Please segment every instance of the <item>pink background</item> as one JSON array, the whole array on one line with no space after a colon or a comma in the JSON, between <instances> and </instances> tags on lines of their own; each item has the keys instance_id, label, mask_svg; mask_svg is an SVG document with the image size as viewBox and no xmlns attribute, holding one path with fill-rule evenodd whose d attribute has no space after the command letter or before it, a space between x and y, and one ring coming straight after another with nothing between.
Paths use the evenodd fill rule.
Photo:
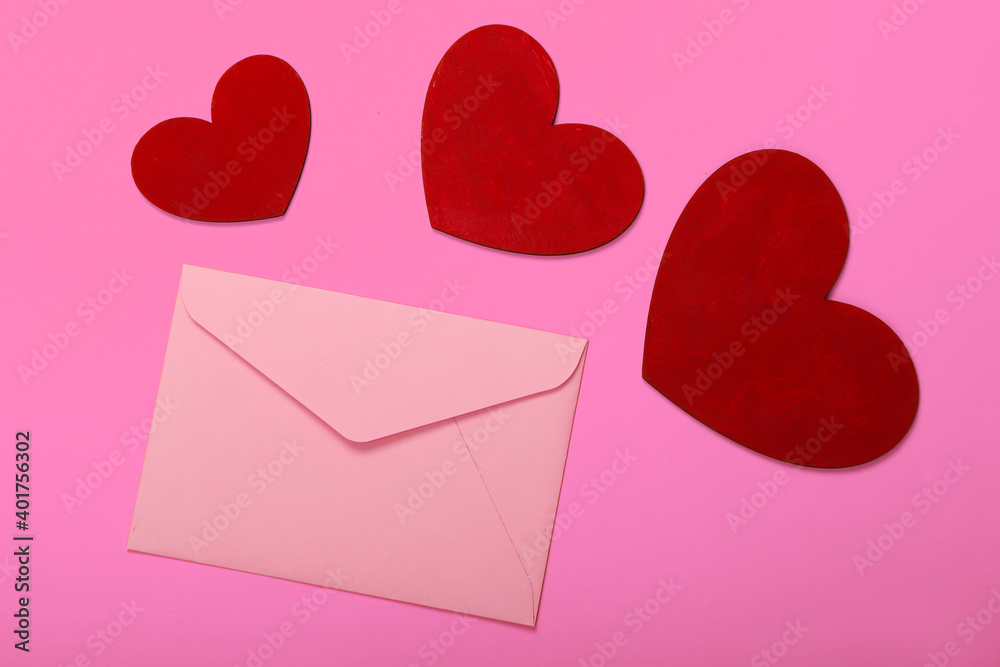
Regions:
<instances>
[{"instance_id":1,"label":"pink background","mask_svg":"<svg viewBox=\"0 0 1000 667\"><path fill-rule=\"evenodd\" d=\"M0 664L121 665L247 665L267 634L290 622L296 631L263 665L604 665L599 646L625 637L608 664L773 665L759 651L773 647L781 665L922 665L955 642L948 665L996 665L1000 657L1000 615L981 611L978 631L967 624L1000 589L997 377L1000 280L987 281L971 301L956 293L998 249L996 29L1000 8L968 1L905 3L914 14L885 40L877 23L893 14L892 1L806 3L790 0L560 3L575 12L552 27L559 0L493 3L403 1L403 10L349 63L338 47L388 2L243 1L220 18L211 0L142 3L107 0L66 4L23 45L3 44L5 214L0 221L0 270L6 289L0 354L4 544L13 532L14 431L32 430L32 654L13 650L13 557L0 555ZM309 265L308 285L414 305L427 306L452 279L467 286L451 312L564 333L575 332L607 298L618 308L593 334L559 507L581 502L584 512L554 541L536 629L473 618L460 636L448 634L457 616L447 612L336 591L304 622L293 606L319 588L131 552L124 549L146 442L130 451L122 436L151 416L182 262L276 279L313 254L320 236L340 245L331 258ZM816 161L838 186L854 223L898 178L906 189L853 244L833 297L875 312L912 345L921 385L921 403L914 427L898 449L870 465L834 473L779 464L732 443L687 416L639 377L651 281L642 266L661 251L684 204L705 177L729 159L771 139ZM552 259L517 256L464 243L429 228L418 171L390 192L384 174L415 147L426 86L440 56L465 31L495 21L515 25L536 37L556 62L563 91L557 121L602 125L611 120L643 166L648 194L636 223L615 242L588 254ZM166 117L207 116L214 83L230 64L255 53L275 54L295 66L309 89L314 120L308 159L288 214L279 221L235 226L195 224L165 215L145 201L130 181L129 156L141 133ZM51 165L106 117L115 129L61 182ZM726 8L736 18L681 72L672 56ZM16 370L71 322L80 330L37 377L23 381ZM125 461L70 513L63 498L117 450ZM916 523L861 575L855 561L907 511ZM756 515L734 530L727 518L780 470L788 477ZM906 164L948 127L959 137L915 182ZM115 100L141 84L148 66L170 73L124 119ZM123 269L135 278L98 314L81 307ZM0 23L6 34L40 11L36 0L6 0ZM934 505L913 498L943 478L951 460L968 468ZM814 85L833 94L796 129L778 122L808 101ZM95 638L133 601L143 611L110 646ZM673 579L677 595L638 624L630 613ZM608 471L620 450L638 460L598 494L588 480ZM941 309L947 321L930 336L913 335ZM799 638L785 630L797 623L808 630ZM625 275L639 286L626 299Z\"/></svg>"}]
</instances>

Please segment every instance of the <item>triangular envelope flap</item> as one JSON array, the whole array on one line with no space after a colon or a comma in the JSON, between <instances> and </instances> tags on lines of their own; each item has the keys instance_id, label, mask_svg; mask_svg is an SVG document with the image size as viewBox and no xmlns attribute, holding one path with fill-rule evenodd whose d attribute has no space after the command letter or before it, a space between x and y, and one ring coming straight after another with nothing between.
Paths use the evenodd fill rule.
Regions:
<instances>
[{"instance_id":1,"label":"triangular envelope flap","mask_svg":"<svg viewBox=\"0 0 1000 667\"><path fill-rule=\"evenodd\" d=\"M585 341L578 338L280 282L186 265L181 280L183 303L192 319L349 440L362 443L551 389L563 384L578 366Z\"/></svg>"}]
</instances>

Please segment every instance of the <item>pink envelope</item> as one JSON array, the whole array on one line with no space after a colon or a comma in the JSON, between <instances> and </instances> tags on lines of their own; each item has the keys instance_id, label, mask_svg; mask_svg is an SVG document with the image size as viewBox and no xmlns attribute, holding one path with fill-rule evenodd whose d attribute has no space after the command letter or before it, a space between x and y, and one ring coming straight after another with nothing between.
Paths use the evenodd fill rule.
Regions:
<instances>
[{"instance_id":1,"label":"pink envelope","mask_svg":"<svg viewBox=\"0 0 1000 667\"><path fill-rule=\"evenodd\" d=\"M173 409L150 435L128 543L129 549L530 625L535 623L587 347L583 339L187 265L182 273L157 401Z\"/></svg>"}]
</instances>

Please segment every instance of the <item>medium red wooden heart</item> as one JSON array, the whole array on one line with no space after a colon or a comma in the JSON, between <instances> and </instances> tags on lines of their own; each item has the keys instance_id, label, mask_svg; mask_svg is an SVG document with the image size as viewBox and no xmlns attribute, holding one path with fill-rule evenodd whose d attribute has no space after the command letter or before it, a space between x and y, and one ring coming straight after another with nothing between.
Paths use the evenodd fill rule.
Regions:
<instances>
[{"instance_id":1,"label":"medium red wooden heart","mask_svg":"<svg viewBox=\"0 0 1000 667\"><path fill-rule=\"evenodd\" d=\"M212 100L211 122L187 117L163 121L145 133L134 149L131 163L133 179L141 193L155 206L178 217L209 222L234 222L273 218L284 214L300 177L309 141L311 123L309 101L305 86L293 68L281 59L266 55L256 55L238 62L225 72L217 84Z\"/></svg>"},{"instance_id":2,"label":"medium red wooden heart","mask_svg":"<svg viewBox=\"0 0 1000 667\"><path fill-rule=\"evenodd\" d=\"M642 173L636 159L621 140L601 128L579 124L553 124L558 100L558 82L553 62L537 42L521 30L504 25L488 25L467 33L447 51L434 73L426 97L422 120L421 147L423 182L431 225L436 229L472 242L499 249L535 255L558 255L587 251L613 240L629 226L640 210L644 189Z\"/></svg>"},{"instance_id":3,"label":"medium red wooden heart","mask_svg":"<svg viewBox=\"0 0 1000 667\"><path fill-rule=\"evenodd\" d=\"M645 379L679 407L728 438L769 457L811 467L834 468L863 464L880 456L900 442L915 418L919 386L911 359L897 354L904 345L887 325L863 309L826 299L846 260L849 234L845 208L832 182L814 163L792 152L769 150L740 156L720 168L702 184L683 211L671 235L657 275L648 319L642 372Z\"/></svg>"}]
</instances>

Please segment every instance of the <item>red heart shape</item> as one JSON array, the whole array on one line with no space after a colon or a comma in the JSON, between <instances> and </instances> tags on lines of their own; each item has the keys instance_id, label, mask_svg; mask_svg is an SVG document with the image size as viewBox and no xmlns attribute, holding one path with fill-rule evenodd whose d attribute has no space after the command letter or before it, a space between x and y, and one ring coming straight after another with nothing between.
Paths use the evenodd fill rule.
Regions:
<instances>
[{"instance_id":1,"label":"red heart shape","mask_svg":"<svg viewBox=\"0 0 1000 667\"><path fill-rule=\"evenodd\" d=\"M189 117L169 119L158 124L144 134L134 149L131 163L133 179L141 193L153 204L166 212L183 218L211 222L234 222L273 218L284 214L300 177L309 141L311 122L309 100L304 84L293 68L281 59L266 55L258 55L241 60L226 71L217 84L212 99L211 122Z\"/></svg>"},{"instance_id":2,"label":"red heart shape","mask_svg":"<svg viewBox=\"0 0 1000 667\"><path fill-rule=\"evenodd\" d=\"M642 374L648 382L686 412L728 438L769 457L810 467L835 468L862 464L883 455L902 439L915 417L919 386L912 361L897 354L903 343L887 325L863 309L826 299L845 262L849 239L847 214L838 192L823 171L801 155L773 149L741 156L721 167L701 185L683 211L673 231L658 271L648 318Z\"/></svg>"},{"instance_id":3,"label":"red heart shape","mask_svg":"<svg viewBox=\"0 0 1000 667\"><path fill-rule=\"evenodd\" d=\"M541 46L523 31L504 25L488 25L467 33L447 51L434 73L425 100L421 136L422 174L431 227L487 247L535 255L558 255L587 251L613 240L629 226L639 212L644 192L642 172L635 158L623 142L609 132L586 124L553 124L559 95L555 65Z\"/></svg>"}]
</instances>

